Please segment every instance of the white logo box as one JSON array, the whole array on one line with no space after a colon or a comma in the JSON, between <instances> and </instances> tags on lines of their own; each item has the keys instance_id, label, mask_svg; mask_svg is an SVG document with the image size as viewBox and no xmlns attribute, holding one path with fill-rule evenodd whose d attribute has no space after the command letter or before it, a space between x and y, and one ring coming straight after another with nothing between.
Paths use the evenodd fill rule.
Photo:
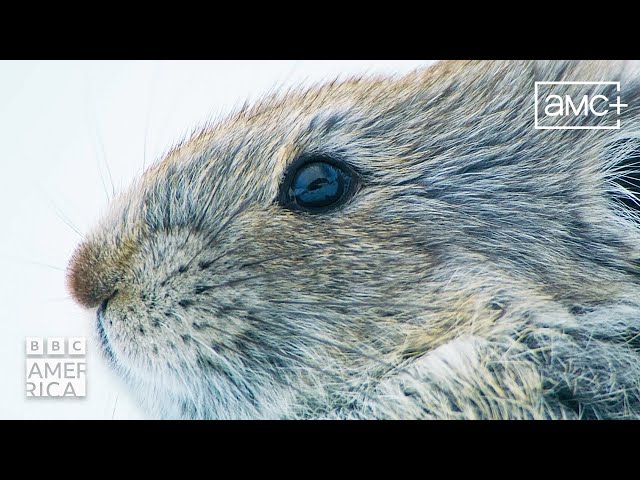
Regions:
<instances>
[{"instance_id":1,"label":"white logo box","mask_svg":"<svg viewBox=\"0 0 640 480\"><path fill-rule=\"evenodd\" d=\"M584 86L607 85L615 85L618 93L620 92L621 86L619 81L558 81L554 82L548 81L536 81L534 84L534 128L537 130L616 130L621 128L620 120L616 118L616 125L573 126L557 125L540 125L539 105L540 101L539 94L539 86L568 85L580 85ZM618 94L617 104L612 105L618 107L618 115L620 107L628 107L628 104L620 104L620 97Z\"/></svg>"},{"instance_id":2,"label":"white logo box","mask_svg":"<svg viewBox=\"0 0 640 480\"><path fill-rule=\"evenodd\" d=\"M26 337L26 354L29 356L43 356L86 355L86 338L82 337L50 337L45 339L44 337Z\"/></svg>"}]
</instances>

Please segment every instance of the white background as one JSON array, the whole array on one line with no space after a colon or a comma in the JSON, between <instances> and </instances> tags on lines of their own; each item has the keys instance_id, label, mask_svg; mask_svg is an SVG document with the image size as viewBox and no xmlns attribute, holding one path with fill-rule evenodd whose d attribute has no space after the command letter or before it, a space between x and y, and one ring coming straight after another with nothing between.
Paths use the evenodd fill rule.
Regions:
<instances>
[{"instance_id":1,"label":"white background","mask_svg":"<svg viewBox=\"0 0 640 480\"><path fill-rule=\"evenodd\" d=\"M149 164L157 159L198 124L232 109L247 100L286 85L317 82L350 75L376 72L403 73L429 63L423 61L1 61L0 67L0 242L0 418L110 419L145 418L130 399L125 387L106 368L90 342L87 347L87 397L82 399L26 399L24 389L25 337L72 336L92 336L90 327L94 313L77 307L66 292L64 270L81 234L87 232L107 205L113 189L123 188Z\"/></svg>"}]
</instances>

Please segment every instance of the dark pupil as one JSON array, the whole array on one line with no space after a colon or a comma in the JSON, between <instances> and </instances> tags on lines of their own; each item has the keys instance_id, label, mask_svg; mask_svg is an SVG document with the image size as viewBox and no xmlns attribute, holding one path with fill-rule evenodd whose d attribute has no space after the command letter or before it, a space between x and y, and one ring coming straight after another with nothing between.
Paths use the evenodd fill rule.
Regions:
<instances>
[{"instance_id":1,"label":"dark pupil","mask_svg":"<svg viewBox=\"0 0 640 480\"><path fill-rule=\"evenodd\" d=\"M344 176L340 170L331 164L322 162L316 162L305 165L297 174L291 186L291 194L299 206L310 208L319 208L328 206L340 200L345 190L345 180Z\"/></svg>"}]
</instances>

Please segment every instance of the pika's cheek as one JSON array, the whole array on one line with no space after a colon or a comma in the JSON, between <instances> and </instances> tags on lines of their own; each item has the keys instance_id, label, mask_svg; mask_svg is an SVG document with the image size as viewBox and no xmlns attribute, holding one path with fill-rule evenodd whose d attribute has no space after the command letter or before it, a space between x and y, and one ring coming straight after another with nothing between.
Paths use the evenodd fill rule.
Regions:
<instances>
[{"instance_id":1,"label":"pika's cheek","mask_svg":"<svg viewBox=\"0 0 640 480\"><path fill-rule=\"evenodd\" d=\"M126 366L130 362L138 362L145 357L150 362L160 357L161 351L171 351L171 342L163 341L162 327L166 322L157 316L152 317L139 305L124 297L116 296L111 300L102 304L98 309L96 317L96 327L98 339L105 353L118 363Z\"/></svg>"}]
</instances>

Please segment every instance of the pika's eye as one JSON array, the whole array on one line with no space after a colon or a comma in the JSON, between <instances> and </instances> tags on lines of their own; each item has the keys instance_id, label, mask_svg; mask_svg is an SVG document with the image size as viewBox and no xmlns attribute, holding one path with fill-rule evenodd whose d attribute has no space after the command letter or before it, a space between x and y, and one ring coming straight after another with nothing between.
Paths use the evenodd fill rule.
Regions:
<instances>
[{"instance_id":1,"label":"pika's eye","mask_svg":"<svg viewBox=\"0 0 640 480\"><path fill-rule=\"evenodd\" d=\"M357 187L357 174L345 163L326 156L315 156L298 159L290 168L286 175L281 188L279 201L284 207L294 210L300 210L312 213L321 213L336 209L350 199Z\"/></svg>"}]
</instances>

